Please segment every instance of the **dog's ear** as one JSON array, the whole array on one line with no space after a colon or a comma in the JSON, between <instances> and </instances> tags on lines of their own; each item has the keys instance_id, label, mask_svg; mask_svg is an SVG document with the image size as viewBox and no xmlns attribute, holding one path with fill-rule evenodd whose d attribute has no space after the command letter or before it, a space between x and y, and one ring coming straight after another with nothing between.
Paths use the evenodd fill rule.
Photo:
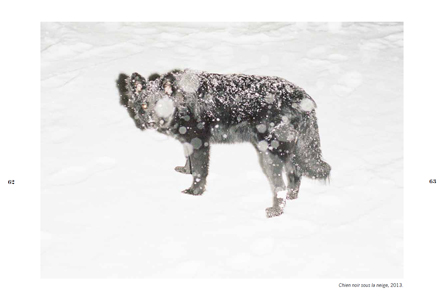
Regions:
<instances>
[{"instance_id":1,"label":"dog's ear","mask_svg":"<svg viewBox=\"0 0 444 300\"><path fill-rule=\"evenodd\" d=\"M173 87L171 82L169 81L165 81L163 86L164 90L165 93L170 96L173 94Z\"/></svg>"},{"instance_id":2,"label":"dog's ear","mask_svg":"<svg viewBox=\"0 0 444 300\"><path fill-rule=\"evenodd\" d=\"M148 81L154 81L159 78L161 77L158 73L154 73L152 74L148 77Z\"/></svg>"},{"instance_id":3,"label":"dog's ear","mask_svg":"<svg viewBox=\"0 0 444 300\"><path fill-rule=\"evenodd\" d=\"M128 84L128 89L131 93L136 94L140 93L142 90L146 89L147 84L145 78L143 78L140 74L136 73L133 73L129 79Z\"/></svg>"},{"instance_id":4,"label":"dog's ear","mask_svg":"<svg viewBox=\"0 0 444 300\"><path fill-rule=\"evenodd\" d=\"M170 96L174 93L176 89L174 84L176 80L175 76L171 73L169 73L164 77L162 81L162 85L161 85L165 93Z\"/></svg>"}]
</instances>

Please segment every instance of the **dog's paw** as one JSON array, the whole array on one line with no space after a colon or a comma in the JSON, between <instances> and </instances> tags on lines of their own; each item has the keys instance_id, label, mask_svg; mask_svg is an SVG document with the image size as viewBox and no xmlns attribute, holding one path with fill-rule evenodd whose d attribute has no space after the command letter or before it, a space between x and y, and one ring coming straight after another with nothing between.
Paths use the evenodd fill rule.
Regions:
<instances>
[{"instance_id":1,"label":"dog's paw","mask_svg":"<svg viewBox=\"0 0 444 300\"><path fill-rule=\"evenodd\" d=\"M283 208L282 208L278 206L274 206L266 208L266 217L269 218L275 217L280 215L283 214Z\"/></svg>"},{"instance_id":2,"label":"dog's paw","mask_svg":"<svg viewBox=\"0 0 444 300\"><path fill-rule=\"evenodd\" d=\"M182 191L182 193L187 194L198 196L198 195L202 195L204 193L205 189L203 188L189 188L187 189Z\"/></svg>"},{"instance_id":3,"label":"dog's paw","mask_svg":"<svg viewBox=\"0 0 444 300\"><path fill-rule=\"evenodd\" d=\"M298 198L298 196L299 190L289 189L287 193L286 198L288 200L294 200Z\"/></svg>"},{"instance_id":4,"label":"dog's paw","mask_svg":"<svg viewBox=\"0 0 444 300\"><path fill-rule=\"evenodd\" d=\"M183 174L191 174L191 172L186 168L182 166L177 166L176 168L175 166L175 171L176 171Z\"/></svg>"}]
</instances>

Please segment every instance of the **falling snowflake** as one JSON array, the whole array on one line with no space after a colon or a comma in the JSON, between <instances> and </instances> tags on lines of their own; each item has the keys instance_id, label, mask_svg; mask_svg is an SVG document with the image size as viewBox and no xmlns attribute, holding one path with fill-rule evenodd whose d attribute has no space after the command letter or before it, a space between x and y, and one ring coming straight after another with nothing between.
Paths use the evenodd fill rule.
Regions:
<instances>
[{"instance_id":1,"label":"falling snowflake","mask_svg":"<svg viewBox=\"0 0 444 300\"><path fill-rule=\"evenodd\" d=\"M257 146L258 146L259 150L263 152L265 152L267 150L268 146L269 146L267 142L263 140L264 141L260 141Z\"/></svg>"},{"instance_id":2,"label":"falling snowflake","mask_svg":"<svg viewBox=\"0 0 444 300\"><path fill-rule=\"evenodd\" d=\"M199 87L199 78L196 74L185 72L181 77L178 84L180 88L184 91L188 93L196 93Z\"/></svg>"},{"instance_id":3,"label":"falling snowflake","mask_svg":"<svg viewBox=\"0 0 444 300\"><path fill-rule=\"evenodd\" d=\"M279 142L275 140L274 139L271 143L271 147L277 149L279 146Z\"/></svg>"},{"instance_id":4,"label":"falling snowflake","mask_svg":"<svg viewBox=\"0 0 444 300\"><path fill-rule=\"evenodd\" d=\"M269 104L270 104L274 103L275 99L273 95L272 94L268 94L265 98L265 101Z\"/></svg>"},{"instance_id":5,"label":"falling snowflake","mask_svg":"<svg viewBox=\"0 0 444 300\"><path fill-rule=\"evenodd\" d=\"M201 139L196 137L197 138L193 138L191 141L191 145L192 143L193 148L197 150L198 149L202 146L202 141Z\"/></svg>"},{"instance_id":6,"label":"falling snowflake","mask_svg":"<svg viewBox=\"0 0 444 300\"><path fill-rule=\"evenodd\" d=\"M162 118L167 118L173 114L174 112L174 103L170 98L166 97L165 97L163 98L162 98L158 101L157 102L154 109L157 115Z\"/></svg>"},{"instance_id":7,"label":"falling snowflake","mask_svg":"<svg viewBox=\"0 0 444 300\"><path fill-rule=\"evenodd\" d=\"M256 126L257 129L259 133L265 133L266 129L266 125L262 124L260 124Z\"/></svg>"},{"instance_id":8,"label":"falling snowflake","mask_svg":"<svg viewBox=\"0 0 444 300\"><path fill-rule=\"evenodd\" d=\"M304 111L308 111L306 112L312 111L315 107L316 109L316 104L311 100L307 98L304 98L299 105L299 107Z\"/></svg>"}]
</instances>

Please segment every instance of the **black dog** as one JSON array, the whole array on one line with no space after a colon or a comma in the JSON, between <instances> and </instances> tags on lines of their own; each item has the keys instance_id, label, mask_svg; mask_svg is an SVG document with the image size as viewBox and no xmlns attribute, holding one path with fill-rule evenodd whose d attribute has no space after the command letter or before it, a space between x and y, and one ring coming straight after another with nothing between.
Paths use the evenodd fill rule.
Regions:
<instances>
[{"instance_id":1,"label":"black dog","mask_svg":"<svg viewBox=\"0 0 444 300\"><path fill-rule=\"evenodd\" d=\"M258 152L260 163L271 185L274 195L273 206L266 209L267 216L272 217L282 214L286 199L297 199L302 176L325 180L329 178L331 167L322 160L318 127L315 111L316 105L314 101L304 90L281 78L238 74L225 75L187 70L175 70L164 75L151 75L148 81L135 72L127 79L128 107L132 109L138 125L143 128L153 128L162 133L172 136L180 141L184 147L187 161L184 167L175 167L178 172L193 174L192 187L182 192L197 195L204 193L209 164L210 148L211 143L226 143L251 142ZM286 187L282 177L283 170L285 170L288 186Z\"/></svg>"}]
</instances>

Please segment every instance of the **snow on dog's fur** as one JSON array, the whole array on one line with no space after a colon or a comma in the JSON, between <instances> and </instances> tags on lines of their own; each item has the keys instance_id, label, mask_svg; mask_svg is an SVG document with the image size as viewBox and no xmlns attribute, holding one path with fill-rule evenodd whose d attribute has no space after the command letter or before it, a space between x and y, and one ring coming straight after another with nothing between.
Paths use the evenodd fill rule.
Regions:
<instances>
[{"instance_id":1,"label":"snow on dog's fur","mask_svg":"<svg viewBox=\"0 0 444 300\"><path fill-rule=\"evenodd\" d=\"M302 175L315 179L325 180L329 178L331 167L322 160L319 134L315 110L316 106L315 102L303 89L284 79L275 77L235 74L226 75L186 70L175 70L166 74L150 76L147 80L135 72L127 79L128 105L132 110L139 126L143 128L153 128L160 132L174 137L183 144L187 160L185 166L175 168L179 172L192 174L193 178L192 186L183 192L198 196L204 192L208 173L210 147L211 143L226 143L251 142L257 151L262 168L269 180L274 195L273 206L266 209L267 216L272 217L282 214L286 199L297 199ZM282 177L282 172L286 173L288 183L286 187Z\"/></svg>"}]
</instances>

